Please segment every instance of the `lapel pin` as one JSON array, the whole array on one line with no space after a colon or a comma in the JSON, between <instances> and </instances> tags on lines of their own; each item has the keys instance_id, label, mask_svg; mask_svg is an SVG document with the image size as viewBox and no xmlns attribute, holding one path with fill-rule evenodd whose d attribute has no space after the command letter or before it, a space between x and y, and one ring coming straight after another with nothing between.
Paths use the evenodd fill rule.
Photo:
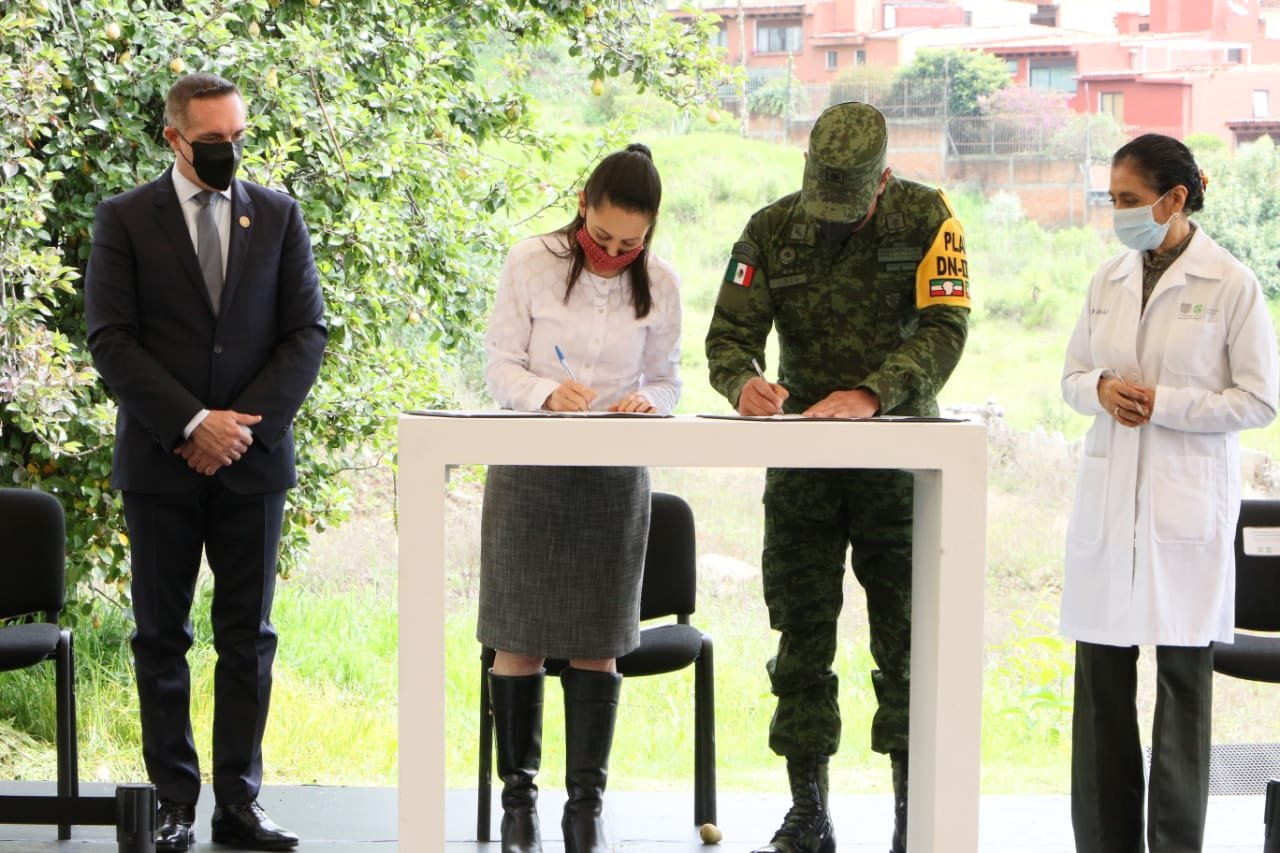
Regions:
<instances>
[{"instance_id":1,"label":"lapel pin","mask_svg":"<svg viewBox=\"0 0 1280 853\"><path fill-rule=\"evenodd\" d=\"M241 216L238 221L242 228L248 228L250 225L250 221L249 217L245 216Z\"/></svg>"}]
</instances>

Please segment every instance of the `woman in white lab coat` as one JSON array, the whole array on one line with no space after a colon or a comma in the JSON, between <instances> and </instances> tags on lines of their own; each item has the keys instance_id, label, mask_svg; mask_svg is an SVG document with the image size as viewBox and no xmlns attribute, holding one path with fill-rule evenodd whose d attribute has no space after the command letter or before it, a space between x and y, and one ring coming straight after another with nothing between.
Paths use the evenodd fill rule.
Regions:
<instances>
[{"instance_id":1,"label":"woman in white lab coat","mask_svg":"<svg viewBox=\"0 0 1280 853\"><path fill-rule=\"evenodd\" d=\"M1158 684L1153 727L1147 837L1152 853L1201 850L1207 806L1212 692L1212 641L1232 641L1234 608L1233 540L1241 493L1238 431L1271 423L1277 407L1277 350L1263 292L1253 274L1186 217L1202 208L1207 182L1185 145L1169 137L1148 133L1121 147L1113 157L1110 186L1116 236L1130 249L1104 263L1092 279L1085 306L1069 343L1062 381L1063 398L1075 411L1096 416L1085 443L1067 539L1061 630L1077 642L1072 764L1072 820L1079 853L1140 853L1143 848L1143 761L1136 709L1136 665L1139 645L1156 646Z\"/></svg>"}]
</instances>

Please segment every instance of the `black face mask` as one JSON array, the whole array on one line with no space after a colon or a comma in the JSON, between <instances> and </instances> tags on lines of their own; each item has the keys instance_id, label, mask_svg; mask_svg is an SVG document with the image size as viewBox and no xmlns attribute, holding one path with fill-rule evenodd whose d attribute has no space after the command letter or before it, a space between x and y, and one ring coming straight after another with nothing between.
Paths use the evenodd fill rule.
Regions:
<instances>
[{"instance_id":1,"label":"black face mask","mask_svg":"<svg viewBox=\"0 0 1280 853\"><path fill-rule=\"evenodd\" d=\"M188 142L192 150L192 159L188 161L201 181L219 191L226 190L231 184L242 158L244 140L216 142L191 142L180 134L180 138Z\"/></svg>"}]
</instances>

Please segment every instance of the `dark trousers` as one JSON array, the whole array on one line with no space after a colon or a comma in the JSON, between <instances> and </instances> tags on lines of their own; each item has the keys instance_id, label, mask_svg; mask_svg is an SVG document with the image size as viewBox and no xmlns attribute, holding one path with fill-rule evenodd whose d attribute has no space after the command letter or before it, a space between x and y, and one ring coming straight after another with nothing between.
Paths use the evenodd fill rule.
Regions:
<instances>
[{"instance_id":1,"label":"dark trousers","mask_svg":"<svg viewBox=\"0 0 1280 853\"><path fill-rule=\"evenodd\" d=\"M872 656L877 668L870 675L879 702L871 731L871 748L882 753L908 749L909 709L912 493L913 476L901 471L770 469L766 478L763 589L772 627L780 633L778 650L767 666L777 705L770 727L770 747L784 757L836 753L841 732L836 673L832 672L847 553L852 549L852 568L866 595Z\"/></svg>"},{"instance_id":2,"label":"dark trousers","mask_svg":"<svg viewBox=\"0 0 1280 853\"><path fill-rule=\"evenodd\" d=\"M215 476L191 493L175 495L123 494L132 554L132 594L136 628L132 642L140 705L144 762L160 799L195 804L200 790L200 771L190 723L190 674L185 656L193 641L190 613L203 548L214 577L211 621L217 660L214 677L213 786L218 803L237 803L256 798L262 782L261 743L268 713L277 636L270 621L285 493L242 495L224 489Z\"/></svg>"},{"instance_id":3,"label":"dark trousers","mask_svg":"<svg viewBox=\"0 0 1280 853\"><path fill-rule=\"evenodd\" d=\"M1072 760L1072 820L1078 853L1142 853L1144 780L1142 751L1136 710L1137 648L1076 643L1075 695ZM1150 782L1147 794L1148 842L1152 853L1199 853L1202 847L1208 799L1212 700L1212 648L1158 646L1157 653L1157 694L1153 725Z\"/></svg>"}]
</instances>

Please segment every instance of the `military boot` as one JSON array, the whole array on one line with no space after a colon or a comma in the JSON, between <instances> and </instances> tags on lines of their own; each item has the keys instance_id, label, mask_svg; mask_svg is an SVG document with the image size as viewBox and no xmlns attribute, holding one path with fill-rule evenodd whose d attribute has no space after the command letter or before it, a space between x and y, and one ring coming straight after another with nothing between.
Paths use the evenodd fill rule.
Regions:
<instances>
[{"instance_id":1,"label":"military boot","mask_svg":"<svg viewBox=\"0 0 1280 853\"><path fill-rule=\"evenodd\" d=\"M825 754L801 757L788 757L787 768L793 804L769 844L756 849L753 853L833 853L836 849L833 827L828 811L828 758Z\"/></svg>"},{"instance_id":2,"label":"military boot","mask_svg":"<svg viewBox=\"0 0 1280 853\"><path fill-rule=\"evenodd\" d=\"M908 767L908 752L904 750L890 752L894 796L894 828L891 844L890 853L906 853L907 825Z\"/></svg>"},{"instance_id":3,"label":"military boot","mask_svg":"<svg viewBox=\"0 0 1280 853\"><path fill-rule=\"evenodd\" d=\"M606 853L611 849L605 836L602 808L622 677L618 674L567 668L561 674L565 705L566 749L566 787L568 795L562 820L565 853Z\"/></svg>"},{"instance_id":4,"label":"military boot","mask_svg":"<svg viewBox=\"0 0 1280 853\"><path fill-rule=\"evenodd\" d=\"M502 797L503 815L501 823L501 853L541 853L540 827L536 807L538 790L534 779L540 767L544 673L527 676L500 676L489 672L491 704L494 722L497 753L497 774L503 783Z\"/></svg>"}]
</instances>

